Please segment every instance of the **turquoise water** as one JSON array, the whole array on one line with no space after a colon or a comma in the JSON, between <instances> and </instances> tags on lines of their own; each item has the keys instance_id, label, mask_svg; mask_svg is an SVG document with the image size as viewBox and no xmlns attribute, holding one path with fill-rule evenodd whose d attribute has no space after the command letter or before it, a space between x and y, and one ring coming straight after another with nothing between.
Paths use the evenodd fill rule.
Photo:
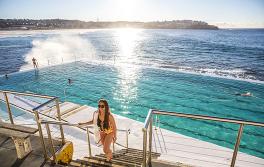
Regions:
<instances>
[{"instance_id":1,"label":"turquoise water","mask_svg":"<svg viewBox=\"0 0 264 167\"><path fill-rule=\"evenodd\" d=\"M154 108L164 110L229 118L246 120L251 121L264 122L264 107L263 103L264 95L264 85L262 84L198 75L176 72L172 70L160 68L152 68L144 66L137 66L113 64L109 65L102 62L98 64L94 63L77 62L75 63L65 64L41 69L37 75L32 71L17 73L10 75L8 79L0 78L0 89L5 89L19 91L23 92L28 91L41 94L46 94L55 96L59 96L62 101L65 100L81 104L85 104L96 107L98 99L103 98L108 99L112 112L124 116L143 122L150 108ZM237 134L238 125L223 123L219 123L208 121L197 121L186 119L161 116L161 127L186 135L227 147L233 148ZM243 133L240 150L249 154L264 158L264 128L256 127L246 126ZM234 95L238 93L248 92L253 93L254 97L244 97ZM67 82L68 77L73 80L73 84L69 86Z\"/></svg>"},{"instance_id":2,"label":"turquoise water","mask_svg":"<svg viewBox=\"0 0 264 167\"><path fill-rule=\"evenodd\" d=\"M28 118L34 119L34 116L28 113L27 113L24 111L11 105L10 107L11 109L14 122L16 122L17 120L26 119L30 119ZM9 115L8 115L6 103L2 101L0 101L0 119L4 120L8 122L10 121L9 119ZM16 117L20 117L19 119Z\"/></svg>"}]
</instances>

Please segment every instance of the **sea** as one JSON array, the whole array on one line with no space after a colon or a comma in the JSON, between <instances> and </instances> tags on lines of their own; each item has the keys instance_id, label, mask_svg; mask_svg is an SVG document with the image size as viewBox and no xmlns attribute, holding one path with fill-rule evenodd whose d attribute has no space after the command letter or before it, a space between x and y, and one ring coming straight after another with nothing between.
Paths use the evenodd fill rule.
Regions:
<instances>
[{"instance_id":1,"label":"sea","mask_svg":"<svg viewBox=\"0 0 264 167\"><path fill-rule=\"evenodd\" d=\"M96 107L99 99L104 98L108 100L112 112L139 121L143 123L150 108L154 109L191 114L195 114L264 123L264 29L231 29L209 30L151 29L136 29L125 28L121 29L97 29L29 31L0 31L0 90L10 90L58 96L61 101L69 101L80 104L84 104ZM209 121L202 121L166 116L155 116L158 126L185 135L233 149L238 131L239 125ZM245 126L242 136L239 151L264 158L264 127ZM33 69L32 60L33 56L37 60L39 68L38 73ZM252 96L240 96L249 92ZM67 83L70 78L72 83Z\"/></svg>"}]
</instances>

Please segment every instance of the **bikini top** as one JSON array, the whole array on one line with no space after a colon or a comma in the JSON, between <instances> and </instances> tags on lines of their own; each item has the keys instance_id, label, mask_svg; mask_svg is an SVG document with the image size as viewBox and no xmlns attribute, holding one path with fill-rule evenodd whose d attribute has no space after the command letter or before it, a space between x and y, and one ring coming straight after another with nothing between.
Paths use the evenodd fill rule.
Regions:
<instances>
[{"instance_id":1,"label":"bikini top","mask_svg":"<svg viewBox=\"0 0 264 167\"><path fill-rule=\"evenodd\" d=\"M102 125L102 131L100 128L100 131L105 133L108 134L112 133L113 131L113 127L111 123L110 122L109 120L109 128L107 129L103 128L102 124L101 127Z\"/></svg>"},{"instance_id":2,"label":"bikini top","mask_svg":"<svg viewBox=\"0 0 264 167\"><path fill-rule=\"evenodd\" d=\"M99 128L101 132L103 132L107 134L111 134L109 133L113 132L113 126L109 120L109 125L108 129L105 129L103 126L103 122L101 122L101 128ZM99 114L98 112L98 116L99 118ZM97 120L97 119L96 118L96 120Z\"/></svg>"}]
</instances>

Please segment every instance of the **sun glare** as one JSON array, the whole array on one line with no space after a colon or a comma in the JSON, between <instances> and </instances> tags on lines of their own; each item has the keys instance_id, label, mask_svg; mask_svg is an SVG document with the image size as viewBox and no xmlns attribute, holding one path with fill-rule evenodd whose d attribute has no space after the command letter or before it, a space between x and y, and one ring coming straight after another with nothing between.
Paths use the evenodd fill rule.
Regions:
<instances>
[{"instance_id":1,"label":"sun glare","mask_svg":"<svg viewBox=\"0 0 264 167\"><path fill-rule=\"evenodd\" d=\"M133 57L135 47L138 42L136 42L140 40L140 38L139 34L142 30L141 29L125 28L121 29L116 29L115 35L116 37L116 41L118 45L119 50L119 54L118 56L120 60L124 60L126 63L134 61L136 61L137 57L135 54Z\"/></svg>"},{"instance_id":2,"label":"sun glare","mask_svg":"<svg viewBox=\"0 0 264 167\"><path fill-rule=\"evenodd\" d=\"M119 87L121 90L122 94L117 94L117 98L124 99L126 99L126 101L122 101L122 106L124 110L126 110L128 105L127 103L137 97L137 81L140 75L141 70L140 70L139 66L134 65L138 63L138 56L135 51L136 47L136 45L143 39L140 35L141 29L137 29L125 28L123 29L116 29L115 35L116 39L115 38L116 42L119 52L116 58L115 63L116 67L118 71L119 81L118 80ZM117 91L120 92L120 90Z\"/></svg>"}]
</instances>

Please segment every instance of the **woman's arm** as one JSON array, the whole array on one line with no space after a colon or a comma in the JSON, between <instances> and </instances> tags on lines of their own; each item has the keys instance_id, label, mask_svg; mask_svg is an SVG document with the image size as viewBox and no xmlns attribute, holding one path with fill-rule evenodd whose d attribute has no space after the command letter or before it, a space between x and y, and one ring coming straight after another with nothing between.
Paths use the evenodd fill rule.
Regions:
<instances>
[{"instance_id":1,"label":"woman's arm","mask_svg":"<svg viewBox=\"0 0 264 167\"><path fill-rule=\"evenodd\" d=\"M91 121L85 122L81 122L77 124L80 126L89 125L93 124L94 119L94 115L96 112L96 110L93 114L93 119Z\"/></svg>"},{"instance_id":2,"label":"woman's arm","mask_svg":"<svg viewBox=\"0 0 264 167\"><path fill-rule=\"evenodd\" d=\"M77 124L81 126L87 125L89 125L93 124L93 120L86 122L81 122Z\"/></svg>"},{"instance_id":3,"label":"woman's arm","mask_svg":"<svg viewBox=\"0 0 264 167\"><path fill-rule=\"evenodd\" d=\"M117 136L117 129L116 125L115 120L112 114L111 114L109 118L111 119L109 119L111 124L113 127L114 141L115 142L116 142Z\"/></svg>"}]
</instances>

